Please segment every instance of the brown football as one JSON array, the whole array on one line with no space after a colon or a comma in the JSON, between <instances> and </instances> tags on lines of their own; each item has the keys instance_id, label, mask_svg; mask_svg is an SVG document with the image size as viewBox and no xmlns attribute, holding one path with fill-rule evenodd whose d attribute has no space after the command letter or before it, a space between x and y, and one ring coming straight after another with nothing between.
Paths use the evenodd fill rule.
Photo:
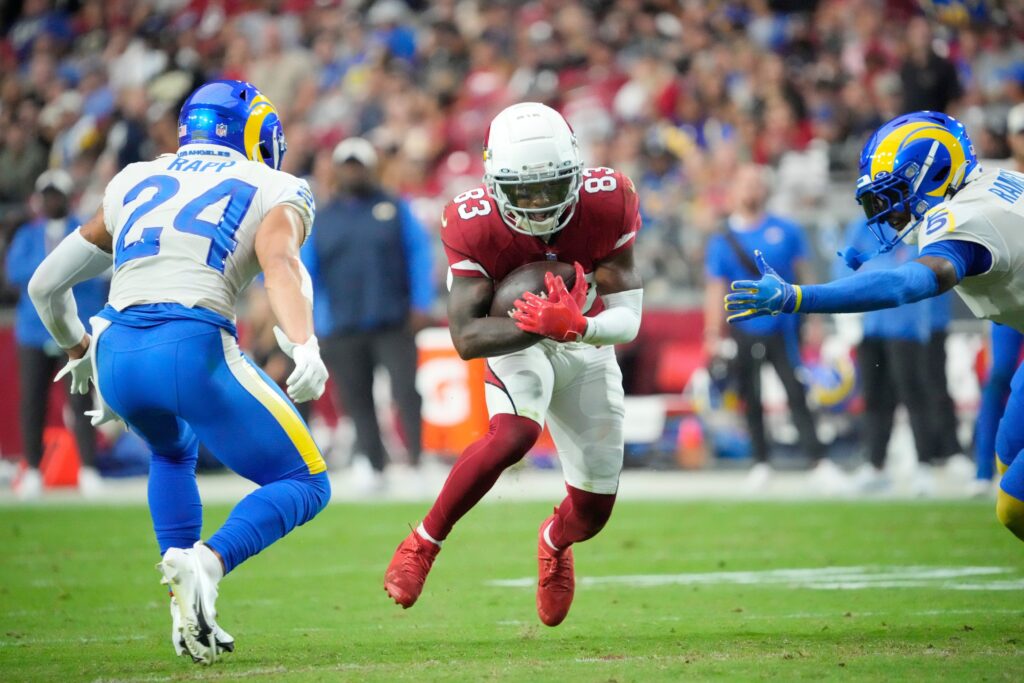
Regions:
<instances>
[{"instance_id":1,"label":"brown football","mask_svg":"<svg viewBox=\"0 0 1024 683\"><path fill-rule=\"evenodd\" d=\"M489 316L506 316L514 307L514 303L524 292L529 291L538 294L546 292L544 277L547 272L551 272L555 275L563 278L567 288L571 289L575 280L575 270L573 265L557 261L539 261L526 264L514 270L496 285Z\"/></svg>"}]
</instances>

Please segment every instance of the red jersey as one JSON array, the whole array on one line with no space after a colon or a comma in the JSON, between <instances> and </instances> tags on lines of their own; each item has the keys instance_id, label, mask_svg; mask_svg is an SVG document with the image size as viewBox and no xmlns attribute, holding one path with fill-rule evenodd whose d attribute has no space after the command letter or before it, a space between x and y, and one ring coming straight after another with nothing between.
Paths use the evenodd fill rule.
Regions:
<instances>
[{"instance_id":1,"label":"red jersey","mask_svg":"<svg viewBox=\"0 0 1024 683\"><path fill-rule=\"evenodd\" d=\"M583 181L573 216L565 227L551 236L549 241L514 231L503 221L496 203L482 185L459 195L446 205L442 217L441 235L452 275L459 277L486 277L498 282L518 267L536 261L555 260L567 263L579 262L588 276L593 272L597 264L612 257L632 244L641 225L638 200L634 185L628 177L608 168L592 168L583 170Z\"/></svg>"}]
</instances>

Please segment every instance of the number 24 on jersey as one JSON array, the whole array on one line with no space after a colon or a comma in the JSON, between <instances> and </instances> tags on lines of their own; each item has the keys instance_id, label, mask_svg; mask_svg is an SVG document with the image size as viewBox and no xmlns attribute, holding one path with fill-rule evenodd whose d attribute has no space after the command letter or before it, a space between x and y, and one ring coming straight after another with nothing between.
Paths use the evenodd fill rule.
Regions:
<instances>
[{"instance_id":1,"label":"number 24 on jersey","mask_svg":"<svg viewBox=\"0 0 1024 683\"><path fill-rule=\"evenodd\" d=\"M230 178L219 183L183 206L173 219L172 225L175 230L204 237L211 240L205 264L223 274L227 257L236 250L237 242L234 237L256 194L257 187L236 178ZM138 221L176 195L180 189L180 182L172 176L156 175L143 180L126 193L123 204L126 205L138 199L145 190L155 189L151 197L137 206L129 216L119 234L115 247L115 269L133 259L157 255L160 250L160 239L164 226L142 227L139 237L129 242L125 239ZM215 222L198 218L202 211L226 199L226 203L219 220Z\"/></svg>"}]
</instances>

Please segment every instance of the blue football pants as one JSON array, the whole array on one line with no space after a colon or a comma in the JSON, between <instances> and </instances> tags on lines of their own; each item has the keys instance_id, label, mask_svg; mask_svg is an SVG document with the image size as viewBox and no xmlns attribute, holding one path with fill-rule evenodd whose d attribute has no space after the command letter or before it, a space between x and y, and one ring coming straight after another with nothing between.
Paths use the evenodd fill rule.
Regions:
<instances>
[{"instance_id":1,"label":"blue football pants","mask_svg":"<svg viewBox=\"0 0 1024 683\"><path fill-rule=\"evenodd\" d=\"M996 465L1001 475L997 498L996 511L998 519L1019 538L1024 541L1024 456L1022 452L1024 448L1024 365L1021 365L1013 376L1010 395L1005 407L996 438Z\"/></svg>"},{"instance_id":2,"label":"blue football pants","mask_svg":"<svg viewBox=\"0 0 1024 683\"><path fill-rule=\"evenodd\" d=\"M992 479L996 449L995 444L997 432L1010 391L1011 382L1018 364L1018 360L1024 340L1024 335L1012 328L992 322L991 329L991 342L992 360L988 380L982 391L981 402L975 430L975 448L978 479ZM1003 457L1014 457L1005 453Z\"/></svg>"},{"instance_id":3,"label":"blue football pants","mask_svg":"<svg viewBox=\"0 0 1024 683\"><path fill-rule=\"evenodd\" d=\"M326 465L307 428L287 396L241 353L233 336L216 326L202 321L176 320L144 328L113 324L100 334L97 347L98 385L106 402L153 449L148 486L149 506L161 555L170 547L188 548L201 538L202 508L195 473L199 442L203 443L223 464L260 486L235 506L226 522L206 543L221 556L227 572L309 520L324 508L331 494Z\"/></svg>"}]
</instances>

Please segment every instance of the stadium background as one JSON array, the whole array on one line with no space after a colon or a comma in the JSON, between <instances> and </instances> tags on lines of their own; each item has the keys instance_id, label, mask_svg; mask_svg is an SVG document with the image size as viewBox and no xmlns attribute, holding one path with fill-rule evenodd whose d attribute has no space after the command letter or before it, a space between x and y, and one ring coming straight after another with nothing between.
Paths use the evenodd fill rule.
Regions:
<instances>
[{"instance_id":1,"label":"stadium background","mask_svg":"<svg viewBox=\"0 0 1024 683\"><path fill-rule=\"evenodd\" d=\"M558 108L575 127L587 165L616 167L636 180L645 223L635 249L645 283L645 320L641 338L621 353L629 393L665 397L633 404L641 413L656 412L653 422L640 420L638 439L672 454L654 465L694 464L690 397L679 397L693 370L702 367L700 313L704 244L725 216L730 178L740 162L755 161L773 168L770 210L798 221L809 232L821 278L828 276L843 227L858 211L851 193L857 155L869 131L903 109L945 108L965 121L983 159L1005 158L1005 112L1024 97L1023 10L1014 4L855 0L719 2L450 2L267 0L154 0L150 2L27 0L4 3L0 15L0 234L5 242L34 209L33 182L45 168L65 168L75 179L74 214L88 216L98 207L106 182L125 164L176 149L176 114L185 96L201 81L219 77L251 80L276 103L285 124L289 148L283 169L308 178L318 197L329 181L331 149L343 138L358 134L372 141L381 155L380 178L384 186L402 195L435 237L444 201L480 181L480 142L491 116L513 101L538 100ZM968 432L977 399L976 358L981 347L981 324L965 320L951 352L960 416ZM18 456L16 372L9 324L0 322L0 450L6 459ZM819 396L848 385L839 364L848 344L830 352L831 327L824 338L811 339L804 356L823 367ZM915 35L956 72L937 87L917 87L922 71L908 63ZM769 403L785 436L785 407L779 390L767 392ZM444 258L436 238L435 276L443 292ZM2 320L9 321L14 292L2 292ZM460 445L428 430L428 444ZM317 412L334 424L329 404ZM444 333L426 340L443 348ZM856 410L843 391L840 404ZM434 313L443 320L443 299Z\"/></svg>"},{"instance_id":2,"label":"stadium background","mask_svg":"<svg viewBox=\"0 0 1024 683\"><path fill-rule=\"evenodd\" d=\"M629 172L639 186L646 225L636 246L647 283L642 339L621 352L634 404L628 423L666 455L654 462L630 446L631 465L700 465L699 423L687 422L696 393L680 394L683 370L699 369L704 243L720 221L735 164L752 158L774 168L772 207L808 228L821 278L829 275L839 231L858 210L852 198L853 165L865 135L903 105L909 35L926 27L958 75L952 112L965 120L983 158L1005 158L1005 112L1024 97L1024 10L1019 2L930 2L863 0L712 2L665 0L494 2L315 2L311 0L8 0L0 5L0 234L5 244L35 205L33 181L45 167L66 167L75 179L76 212L85 216L97 207L105 184L121 165L176 148L175 112L195 83L218 76L252 79L281 107L289 143L286 170L308 176L321 193L333 143L353 133L371 138L382 156L382 182L407 197L435 237L442 202L478 182L480 140L489 117L512 100L537 98L563 110L585 143L587 162ZM18 505L0 484L0 679L14 681L257 679L278 681L519 680L537 681L820 680L1020 680L1022 567L1018 542L996 522L990 500L837 501L807 487L802 473L778 479L770 501L753 501L737 490L738 473L719 468L680 473L634 469L624 473L615 515L601 535L576 548L579 587L570 618L556 630L538 624L534 606L537 524L564 493L559 475L536 468L511 470L452 534L416 608L404 612L385 599L380 580L395 545L437 492L445 473L429 468L389 501L353 501L341 453L332 453L334 502L316 519L229 576L220 589L221 623L239 639L236 652L209 670L174 657L167 639L167 593L152 568L157 556L141 477L105 482L101 500L82 504L76 492L49 492L40 505ZM832 363L849 347L842 325L825 324L823 339L810 334L804 356L821 377L819 403L837 402L838 412L823 414L821 429L839 432L852 405ZM13 292L6 290L0 314L0 464L18 454L16 360L11 331ZM962 425L970 431L984 325L961 317L950 348ZM252 487L238 476L201 476L207 531ZM775 436L788 431L779 387L767 393ZM437 327L423 341L443 357L447 330ZM904 428L893 450L913 461L912 444ZM736 414L727 409L704 417L736 425ZM250 304L240 321L251 329L257 306Z\"/></svg>"}]
</instances>

